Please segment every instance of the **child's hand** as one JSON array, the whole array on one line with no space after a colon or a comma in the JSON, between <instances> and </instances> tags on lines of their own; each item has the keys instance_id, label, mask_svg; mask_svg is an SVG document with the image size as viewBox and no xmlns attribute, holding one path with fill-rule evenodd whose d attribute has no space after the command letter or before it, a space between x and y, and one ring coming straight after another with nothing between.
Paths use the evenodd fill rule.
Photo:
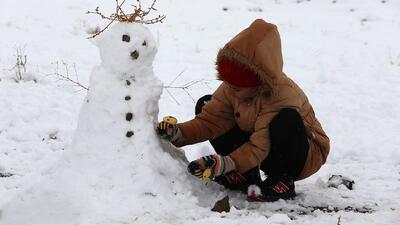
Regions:
<instances>
[{"instance_id":1,"label":"child's hand","mask_svg":"<svg viewBox=\"0 0 400 225\"><path fill-rule=\"evenodd\" d=\"M171 116L167 116L163 118L163 121L162 121L158 124L157 129L158 132L161 137L162 138L169 141L174 141L176 138L178 130L178 128L176 125L177 121L176 118L175 118Z\"/></svg>"},{"instance_id":2,"label":"child's hand","mask_svg":"<svg viewBox=\"0 0 400 225\"><path fill-rule=\"evenodd\" d=\"M188 168L189 173L198 177L201 178L207 182L211 180L214 180L216 176L217 177L223 175L225 168L225 160L223 156L216 154L212 155L209 155L198 159L189 163Z\"/></svg>"}]
</instances>

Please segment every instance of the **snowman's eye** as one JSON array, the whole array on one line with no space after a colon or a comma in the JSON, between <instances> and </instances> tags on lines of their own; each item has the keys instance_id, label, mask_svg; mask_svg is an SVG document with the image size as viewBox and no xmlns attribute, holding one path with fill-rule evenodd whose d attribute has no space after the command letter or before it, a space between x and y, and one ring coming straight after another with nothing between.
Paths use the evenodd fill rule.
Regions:
<instances>
[{"instance_id":1,"label":"snowman's eye","mask_svg":"<svg viewBox=\"0 0 400 225\"><path fill-rule=\"evenodd\" d=\"M122 41L126 42L130 42L130 36L126 34L125 33L122 37Z\"/></svg>"},{"instance_id":2,"label":"snowman's eye","mask_svg":"<svg viewBox=\"0 0 400 225\"><path fill-rule=\"evenodd\" d=\"M146 39L144 42L143 40L142 46L147 46L147 44Z\"/></svg>"}]
</instances>

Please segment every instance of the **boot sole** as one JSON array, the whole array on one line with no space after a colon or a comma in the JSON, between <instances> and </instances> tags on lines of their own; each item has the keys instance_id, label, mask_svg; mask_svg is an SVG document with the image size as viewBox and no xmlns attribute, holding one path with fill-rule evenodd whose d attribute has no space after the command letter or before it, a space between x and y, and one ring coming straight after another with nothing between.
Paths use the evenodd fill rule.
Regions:
<instances>
[{"instance_id":1,"label":"boot sole","mask_svg":"<svg viewBox=\"0 0 400 225\"><path fill-rule=\"evenodd\" d=\"M291 190L287 192L282 194L272 195L264 195L258 196L255 198L251 198L249 197L246 199L250 202L274 202L280 200L278 199L288 200L292 200L295 198L296 194L297 193L293 190Z\"/></svg>"}]
</instances>

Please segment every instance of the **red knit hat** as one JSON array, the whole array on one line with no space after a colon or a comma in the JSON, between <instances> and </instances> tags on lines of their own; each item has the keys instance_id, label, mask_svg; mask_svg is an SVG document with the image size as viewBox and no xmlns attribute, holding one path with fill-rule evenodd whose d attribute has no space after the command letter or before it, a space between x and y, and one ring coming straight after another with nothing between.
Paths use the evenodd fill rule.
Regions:
<instances>
[{"instance_id":1,"label":"red knit hat","mask_svg":"<svg viewBox=\"0 0 400 225\"><path fill-rule=\"evenodd\" d=\"M249 69L242 66L235 62L224 59L218 63L217 68L219 75L220 78L225 81L232 85L239 87L247 88L248 87L253 87L261 85L261 82L257 74L256 74L252 71Z\"/></svg>"}]
</instances>

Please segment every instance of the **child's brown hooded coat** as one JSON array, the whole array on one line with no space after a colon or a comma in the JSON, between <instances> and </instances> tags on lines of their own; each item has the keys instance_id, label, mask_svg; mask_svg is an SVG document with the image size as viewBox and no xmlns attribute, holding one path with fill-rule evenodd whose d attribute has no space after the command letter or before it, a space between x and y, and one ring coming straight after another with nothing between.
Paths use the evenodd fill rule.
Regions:
<instances>
[{"instance_id":1,"label":"child's brown hooded coat","mask_svg":"<svg viewBox=\"0 0 400 225\"><path fill-rule=\"evenodd\" d=\"M264 85L255 96L243 98L235 97L227 83L223 82L212 96L212 100L203 107L202 112L188 122L177 124L183 136L174 145L182 146L216 138L229 130L236 124L243 130L252 133L249 141L238 148L230 154L235 163L238 170L243 173L259 165L268 155L270 151L269 124L282 108L291 108L297 110L303 119L307 133L310 147L305 165L298 179L306 178L314 173L325 163L329 150L329 139L323 130L307 98L301 89L283 73L283 61L280 37L276 26L260 19L255 21L246 29L237 35L220 50L217 57L217 65L223 59L231 60L250 69L257 74Z\"/></svg>"}]
</instances>

